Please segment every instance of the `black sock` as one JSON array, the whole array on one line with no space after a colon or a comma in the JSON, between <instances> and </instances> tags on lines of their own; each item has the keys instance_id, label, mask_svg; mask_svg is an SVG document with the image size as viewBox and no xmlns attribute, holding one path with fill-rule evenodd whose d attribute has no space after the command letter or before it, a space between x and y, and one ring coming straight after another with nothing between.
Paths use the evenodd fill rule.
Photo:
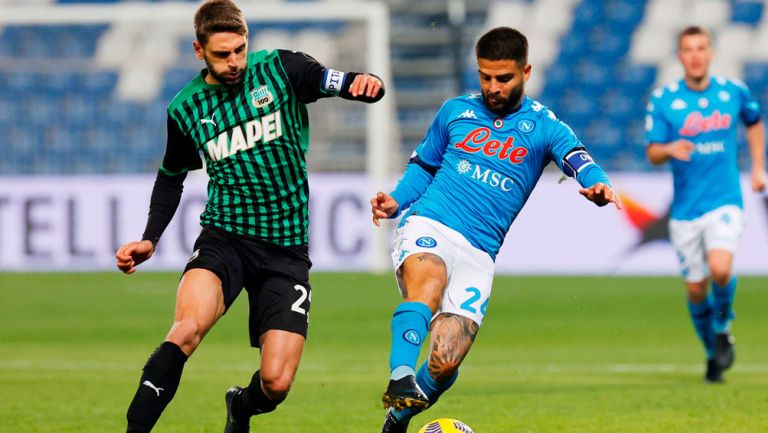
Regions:
<instances>
[{"instance_id":1,"label":"black sock","mask_svg":"<svg viewBox=\"0 0 768 433\"><path fill-rule=\"evenodd\" d=\"M147 433L151 431L163 411L174 395L178 387L184 364L188 358L176 344L169 342L164 342L153 353L145 364L138 388L127 412L126 418L128 422L127 433Z\"/></svg>"},{"instance_id":2,"label":"black sock","mask_svg":"<svg viewBox=\"0 0 768 433\"><path fill-rule=\"evenodd\" d=\"M255 372L250 383L243 393L242 402L242 409L251 415L256 415L270 412L275 410L277 406L285 400L285 397L278 400L273 400L266 396L263 391L261 386L260 371Z\"/></svg>"}]
</instances>

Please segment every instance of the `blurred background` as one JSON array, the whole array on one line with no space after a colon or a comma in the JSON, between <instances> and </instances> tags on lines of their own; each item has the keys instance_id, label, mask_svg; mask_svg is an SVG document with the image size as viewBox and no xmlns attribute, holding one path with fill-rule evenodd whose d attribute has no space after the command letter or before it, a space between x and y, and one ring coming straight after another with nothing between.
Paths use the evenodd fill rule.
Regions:
<instances>
[{"instance_id":1,"label":"blurred background","mask_svg":"<svg viewBox=\"0 0 768 433\"><path fill-rule=\"evenodd\" d=\"M735 260L737 361L722 386L703 385L704 354L690 324L676 254L668 241L667 224L673 186L668 166L652 167L644 160L644 111L650 91L682 76L675 55L676 32L691 23L713 31L717 58L711 72L744 80L768 114L768 0L394 0L367 2L351 0L240 0L250 26L251 50L277 47L305 51L333 69L374 72L385 79L388 95L372 107L331 98L310 105L310 254L313 264L310 338L291 397L277 412L253 421L255 431L334 433L380 431L384 412L379 404L387 373L391 313L400 300L387 258L393 223L374 231L368 201L375 191L391 189L444 99L478 89L473 44L485 30L501 24L518 28L529 37L533 75L526 90L569 124L608 173L626 208L595 207L578 195L575 181L560 182L560 172L551 163L510 231L495 266L497 275L486 321L455 387L433 409L413 419L411 432L435 417L459 418L479 433L649 433L751 433L768 431L765 390L768 386L768 197L749 191L749 155L742 136L739 145L747 224ZM140 1L0 0L0 432L89 433L124 431L124 417L146 357L161 340L172 318L176 284L199 231L199 215L206 198L206 175L202 169L187 177L182 203L151 259L129 278L115 270L114 254L120 243L139 239L144 229L151 189L165 149L166 104L203 66L192 54L192 16L198 1ZM234 304L185 368L184 384L154 430L159 433L197 433L221 431L224 391L232 384L246 384L258 363L258 352L248 347L247 301Z\"/></svg>"},{"instance_id":2,"label":"blurred background","mask_svg":"<svg viewBox=\"0 0 768 433\"><path fill-rule=\"evenodd\" d=\"M251 28L251 50L279 47L305 51L326 65L343 70L369 70L387 78L387 108L370 118L360 106L335 99L310 104L311 144L307 165L317 182L316 197L323 197L328 185L348 186L363 181L362 199L351 200L350 212L361 215L370 190L390 188L444 100L478 88L473 50L475 40L487 29L501 25L516 27L528 36L533 74L526 90L569 124L604 168L620 181L624 173L648 175L624 184L626 190L641 189L639 213L624 215L624 235L642 241L644 228L665 216L670 196L666 166L654 168L644 159L644 108L651 91L682 76L675 54L677 31L689 24L703 25L714 33L716 56L711 72L745 81L765 111L768 104L768 16L764 0L444 0L363 2L326 0L303 3L285 0L240 1ZM7 228L0 256L0 268L47 267L41 245L58 243L50 234L72 243L92 230L87 213L119 215L122 208L144 207L165 148L165 110L169 101L203 66L193 55L191 15L169 7L185 3L193 12L196 2L0 0L0 180L5 178L7 221L19 221L19 228ZM80 182L86 186L107 185L118 180L121 185L132 184L139 202L87 210L99 190L84 193L80 185L70 195L86 194L72 205L52 197L49 202L28 204L29 195ZM104 251L140 234L145 213L143 209L100 235L112 239ZM337 228L337 243L347 243L356 255L370 256L367 240L353 229L351 242ZM383 15L346 14L367 5L383 6L385 27L375 27ZM389 181L364 182L378 164ZM740 159L742 171L750 168L742 130ZM309 16L291 20L279 11L306 9ZM762 202L757 200L760 226L757 236L762 236L765 225ZM7 194L23 185L34 189L21 198ZM331 229L315 230L319 246ZM659 184L659 191L638 188L650 182ZM384 36L385 50L379 46L370 41ZM62 209L48 218L46 207ZM82 267L88 267L88 257L75 260ZM31 238L13 234L32 229ZM314 200L314 207L327 205L326 200ZM328 200L339 199L338 187ZM324 208L312 214L323 219ZM353 269L368 266L353 261ZM67 216L76 222L60 224ZM387 61L371 65L371 58Z\"/></svg>"}]
</instances>

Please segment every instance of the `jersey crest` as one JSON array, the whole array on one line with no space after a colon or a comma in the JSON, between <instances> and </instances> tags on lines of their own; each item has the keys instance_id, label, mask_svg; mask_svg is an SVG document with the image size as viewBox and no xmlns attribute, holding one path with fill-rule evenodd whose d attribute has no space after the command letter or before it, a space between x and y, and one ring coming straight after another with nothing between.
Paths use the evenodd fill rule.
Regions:
<instances>
[{"instance_id":1,"label":"jersey crest","mask_svg":"<svg viewBox=\"0 0 768 433\"><path fill-rule=\"evenodd\" d=\"M254 108L261 108L266 106L273 102L274 98L267 85L263 85L256 89L255 89L250 92L251 98L251 103Z\"/></svg>"}]
</instances>

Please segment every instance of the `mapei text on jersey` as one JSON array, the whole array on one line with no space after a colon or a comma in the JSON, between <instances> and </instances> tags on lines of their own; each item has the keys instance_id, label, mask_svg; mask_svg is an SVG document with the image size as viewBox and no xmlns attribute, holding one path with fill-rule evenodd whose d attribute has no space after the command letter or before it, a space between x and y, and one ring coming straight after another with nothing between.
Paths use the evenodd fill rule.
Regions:
<instances>
[{"instance_id":1,"label":"mapei text on jersey","mask_svg":"<svg viewBox=\"0 0 768 433\"><path fill-rule=\"evenodd\" d=\"M231 156L238 152L253 148L259 141L267 143L283 135L281 116L279 109L278 111L250 121L243 125L239 125L233 128L229 131L225 131L219 134L217 138L209 140L206 144L206 149L211 159L217 161Z\"/></svg>"}]
</instances>

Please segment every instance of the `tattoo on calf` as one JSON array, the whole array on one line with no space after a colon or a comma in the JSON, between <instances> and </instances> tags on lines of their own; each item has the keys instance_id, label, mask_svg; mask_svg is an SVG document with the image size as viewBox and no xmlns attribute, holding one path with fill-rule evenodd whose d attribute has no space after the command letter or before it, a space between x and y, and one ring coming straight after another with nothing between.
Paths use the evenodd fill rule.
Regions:
<instances>
[{"instance_id":1,"label":"tattoo on calf","mask_svg":"<svg viewBox=\"0 0 768 433\"><path fill-rule=\"evenodd\" d=\"M432 344L428 364L430 376L437 381L446 381L452 376L465 357L476 337L479 327L475 322L468 318L450 313L443 313L434 321L432 332Z\"/></svg>"}]
</instances>

